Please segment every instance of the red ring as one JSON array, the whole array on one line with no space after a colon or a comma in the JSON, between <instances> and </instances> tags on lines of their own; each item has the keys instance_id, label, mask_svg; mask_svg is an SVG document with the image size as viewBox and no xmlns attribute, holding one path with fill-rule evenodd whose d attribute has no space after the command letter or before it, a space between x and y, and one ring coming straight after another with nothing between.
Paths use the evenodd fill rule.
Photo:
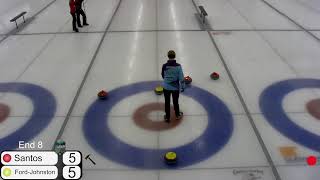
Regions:
<instances>
[{"instance_id":1,"label":"red ring","mask_svg":"<svg viewBox=\"0 0 320 180\"><path fill-rule=\"evenodd\" d=\"M155 131L159 131L168 130L174 128L180 124L182 122L183 118L179 120L176 120L174 115L175 115L173 107L171 107L171 116L170 123L165 122L164 120L160 122L156 122L149 118L148 115L150 113L153 111L164 111L164 103L150 103L140 107L135 111L133 115L133 119L136 125L144 129Z\"/></svg>"},{"instance_id":2,"label":"red ring","mask_svg":"<svg viewBox=\"0 0 320 180\"><path fill-rule=\"evenodd\" d=\"M3 104L0 103L0 123L1 123L7 119L10 113L10 109L7 105Z\"/></svg>"},{"instance_id":3,"label":"red ring","mask_svg":"<svg viewBox=\"0 0 320 180\"><path fill-rule=\"evenodd\" d=\"M316 99L314 100L313 100L307 103L306 107L309 113L314 117L319 120L320 120L320 99Z\"/></svg>"}]
</instances>

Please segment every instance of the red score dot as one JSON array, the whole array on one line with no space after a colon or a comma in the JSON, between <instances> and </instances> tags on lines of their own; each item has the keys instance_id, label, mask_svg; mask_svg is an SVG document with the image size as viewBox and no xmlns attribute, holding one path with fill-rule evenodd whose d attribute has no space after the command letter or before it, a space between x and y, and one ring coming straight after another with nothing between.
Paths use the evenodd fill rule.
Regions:
<instances>
[{"instance_id":1,"label":"red score dot","mask_svg":"<svg viewBox=\"0 0 320 180\"><path fill-rule=\"evenodd\" d=\"M4 162L8 162L7 163L11 161L11 156L9 154L5 154L3 157Z\"/></svg>"},{"instance_id":2,"label":"red score dot","mask_svg":"<svg viewBox=\"0 0 320 180\"><path fill-rule=\"evenodd\" d=\"M307 162L309 166L315 166L317 163L317 157L313 156L309 156L307 159Z\"/></svg>"}]
</instances>

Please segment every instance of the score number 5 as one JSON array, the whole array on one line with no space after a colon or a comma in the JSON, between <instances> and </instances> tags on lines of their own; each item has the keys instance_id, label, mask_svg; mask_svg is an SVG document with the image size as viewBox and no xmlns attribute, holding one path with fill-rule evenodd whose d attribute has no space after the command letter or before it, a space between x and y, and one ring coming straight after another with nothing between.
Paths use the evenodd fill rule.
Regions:
<instances>
[{"instance_id":1,"label":"score number 5","mask_svg":"<svg viewBox=\"0 0 320 180\"><path fill-rule=\"evenodd\" d=\"M66 179L80 179L82 173L81 172L81 168L78 166L65 166L63 169L63 178Z\"/></svg>"},{"instance_id":2,"label":"score number 5","mask_svg":"<svg viewBox=\"0 0 320 180\"><path fill-rule=\"evenodd\" d=\"M80 152L76 151L68 151L63 154L63 164L67 166L76 166L80 164L82 159L82 156Z\"/></svg>"},{"instance_id":3,"label":"score number 5","mask_svg":"<svg viewBox=\"0 0 320 180\"><path fill-rule=\"evenodd\" d=\"M80 167L79 166L81 165L82 157L81 153L77 151L68 151L63 154L63 163L65 166L63 169L63 175L64 179L80 179L82 175L82 172Z\"/></svg>"}]
</instances>

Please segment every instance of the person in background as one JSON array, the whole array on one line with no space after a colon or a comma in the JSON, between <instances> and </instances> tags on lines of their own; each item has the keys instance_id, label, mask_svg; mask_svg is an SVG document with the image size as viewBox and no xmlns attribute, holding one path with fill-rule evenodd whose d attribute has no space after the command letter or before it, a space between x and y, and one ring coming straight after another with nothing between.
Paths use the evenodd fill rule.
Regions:
<instances>
[{"instance_id":1,"label":"person in background","mask_svg":"<svg viewBox=\"0 0 320 180\"><path fill-rule=\"evenodd\" d=\"M185 87L183 71L181 65L177 63L175 59L176 55L176 53L172 50L170 50L167 55L168 55L169 60L162 66L162 73L161 73L163 80L164 78L163 85L164 90L165 106L165 113L166 113L164 117L165 122L170 123L170 101L171 95L172 93L173 102L176 118L176 120L180 120L183 116L183 112L180 112L179 105L179 99L180 89L183 93Z\"/></svg>"},{"instance_id":2,"label":"person in background","mask_svg":"<svg viewBox=\"0 0 320 180\"><path fill-rule=\"evenodd\" d=\"M80 15L82 15L83 19L83 26L88 26L89 24L87 22L87 18L85 13L82 8L83 0L75 0L76 6L77 21L78 27L82 27L80 19Z\"/></svg>"},{"instance_id":3,"label":"person in background","mask_svg":"<svg viewBox=\"0 0 320 180\"><path fill-rule=\"evenodd\" d=\"M73 31L78 32L79 32L79 31L76 26L76 9L75 0L69 0L70 13L73 19L72 21Z\"/></svg>"}]
</instances>

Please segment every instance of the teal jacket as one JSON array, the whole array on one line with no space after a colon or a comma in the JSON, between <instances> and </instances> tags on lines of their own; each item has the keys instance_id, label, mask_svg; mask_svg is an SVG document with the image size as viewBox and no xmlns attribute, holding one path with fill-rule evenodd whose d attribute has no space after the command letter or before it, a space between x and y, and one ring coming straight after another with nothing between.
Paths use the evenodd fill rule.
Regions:
<instances>
[{"instance_id":1,"label":"teal jacket","mask_svg":"<svg viewBox=\"0 0 320 180\"><path fill-rule=\"evenodd\" d=\"M183 71L181 65L177 63L176 64L176 60L168 60L167 63L163 64L162 69L161 75L164 80L162 84L163 88L166 90L180 90L185 88L184 77Z\"/></svg>"}]
</instances>

